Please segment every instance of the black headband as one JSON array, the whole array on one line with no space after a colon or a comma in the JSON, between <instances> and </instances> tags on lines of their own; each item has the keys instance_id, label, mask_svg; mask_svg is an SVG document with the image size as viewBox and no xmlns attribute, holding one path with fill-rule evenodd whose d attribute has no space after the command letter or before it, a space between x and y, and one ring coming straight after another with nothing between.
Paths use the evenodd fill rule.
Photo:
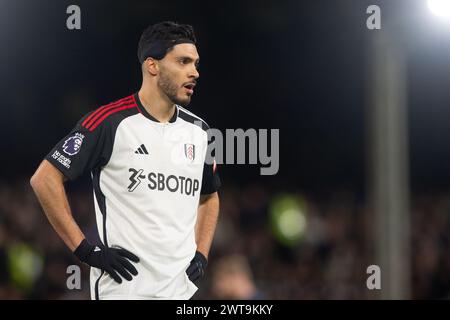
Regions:
<instances>
[{"instance_id":1,"label":"black headband","mask_svg":"<svg viewBox=\"0 0 450 320\"><path fill-rule=\"evenodd\" d=\"M145 45L142 49L138 57L141 64L149 57L151 57L158 60L163 59L166 54L168 49L178 44L184 43L188 43L195 44L195 42L189 39L183 38L182 39L172 40L160 40L154 41Z\"/></svg>"}]
</instances>

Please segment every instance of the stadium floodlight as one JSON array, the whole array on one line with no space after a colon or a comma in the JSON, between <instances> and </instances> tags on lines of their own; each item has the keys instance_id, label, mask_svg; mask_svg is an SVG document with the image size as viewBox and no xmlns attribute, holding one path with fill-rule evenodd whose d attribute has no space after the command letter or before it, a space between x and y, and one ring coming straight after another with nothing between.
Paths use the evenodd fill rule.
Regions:
<instances>
[{"instance_id":1,"label":"stadium floodlight","mask_svg":"<svg viewBox=\"0 0 450 320\"><path fill-rule=\"evenodd\" d=\"M450 18L450 0L428 0L428 6L431 12L437 16L442 17Z\"/></svg>"}]
</instances>

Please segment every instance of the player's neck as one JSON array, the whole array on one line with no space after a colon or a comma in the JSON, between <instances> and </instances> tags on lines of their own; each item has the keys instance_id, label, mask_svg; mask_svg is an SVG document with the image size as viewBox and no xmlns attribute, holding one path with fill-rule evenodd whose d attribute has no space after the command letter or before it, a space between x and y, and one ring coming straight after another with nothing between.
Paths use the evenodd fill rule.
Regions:
<instances>
[{"instance_id":1,"label":"player's neck","mask_svg":"<svg viewBox=\"0 0 450 320\"><path fill-rule=\"evenodd\" d=\"M175 111L175 105L165 97L164 98L158 90L151 90L147 89L142 86L138 93L140 101L148 113L157 120L162 123L167 123L172 117Z\"/></svg>"}]
</instances>

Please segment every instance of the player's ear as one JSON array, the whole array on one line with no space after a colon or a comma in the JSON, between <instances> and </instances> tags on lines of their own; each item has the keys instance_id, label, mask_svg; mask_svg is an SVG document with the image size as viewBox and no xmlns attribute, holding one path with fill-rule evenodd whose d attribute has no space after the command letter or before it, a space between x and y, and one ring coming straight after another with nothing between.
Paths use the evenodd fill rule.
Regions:
<instances>
[{"instance_id":1,"label":"player's ear","mask_svg":"<svg viewBox=\"0 0 450 320\"><path fill-rule=\"evenodd\" d=\"M145 70L151 74L151 75L156 76L159 71L158 67L157 62L155 59L151 58L147 58L144 62L143 65Z\"/></svg>"}]
</instances>

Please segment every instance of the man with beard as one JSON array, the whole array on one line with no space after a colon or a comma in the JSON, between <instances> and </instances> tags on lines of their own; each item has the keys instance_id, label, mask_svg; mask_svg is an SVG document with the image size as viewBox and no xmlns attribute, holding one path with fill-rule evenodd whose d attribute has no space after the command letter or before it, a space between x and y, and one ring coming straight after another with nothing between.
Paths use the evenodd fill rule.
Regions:
<instances>
[{"instance_id":1,"label":"man with beard","mask_svg":"<svg viewBox=\"0 0 450 320\"><path fill-rule=\"evenodd\" d=\"M200 118L183 108L190 103L199 75L197 68L199 59L193 27L172 22L161 22L145 29L139 41L138 54L143 76L142 86L138 92L94 110L83 117L69 134L56 144L38 168L30 181L48 219L61 238L81 261L91 266L91 297L97 299L190 299L197 290L195 283L203 276L218 217L219 207L218 191L220 182L207 133L208 125ZM93 185L96 220L101 243L95 245L87 240L72 216L64 187L64 181L75 179L86 172L91 172Z\"/></svg>"}]
</instances>

